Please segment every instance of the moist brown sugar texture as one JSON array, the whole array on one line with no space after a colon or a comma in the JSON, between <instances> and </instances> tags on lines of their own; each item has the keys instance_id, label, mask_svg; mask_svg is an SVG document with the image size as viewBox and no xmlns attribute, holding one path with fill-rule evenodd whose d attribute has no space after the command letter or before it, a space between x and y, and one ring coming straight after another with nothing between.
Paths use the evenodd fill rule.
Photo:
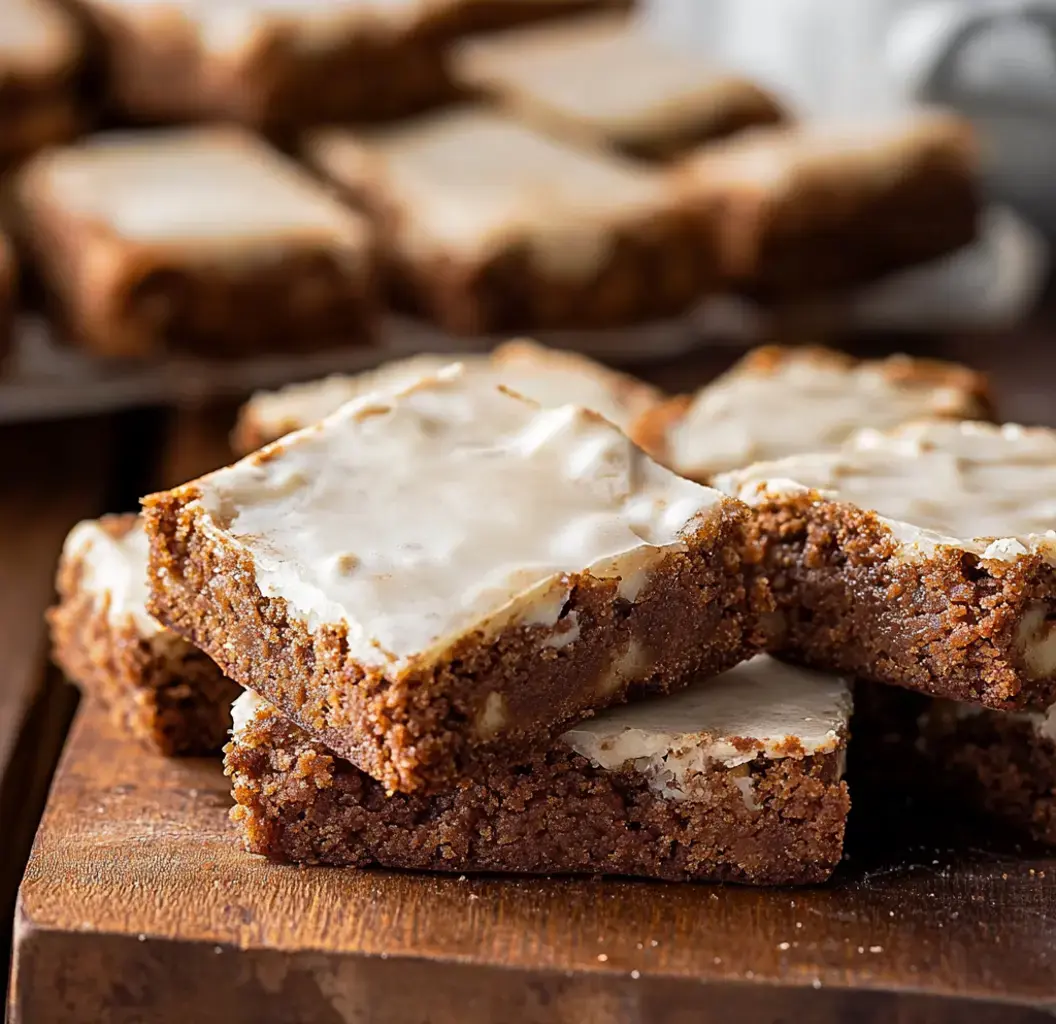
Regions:
<instances>
[{"instance_id":1,"label":"moist brown sugar texture","mask_svg":"<svg viewBox=\"0 0 1056 1024\"><path fill-rule=\"evenodd\" d=\"M1056 595L1056 572L1039 557L1008 563L985 563L962 552L943 553L922 565L901 562L889 529L872 513L805 494L756 508L749 556L769 582L779 611L780 632L773 645L787 655L808 664L849 672L874 681L900 685L934 695L1008 709L1029 706L1046 707L1056 699L1056 681L1027 678L1018 635L1025 613Z\"/></svg>"},{"instance_id":2,"label":"moist brown sugar texture","mask_svg":"<svg viewBox=\"0 0 1056 1024\"><path fill-rule=\"evenodd\" d=\"M1027 837L1053 847L1056 841L1056 717L1050 712L998 712L962 703L927 697L890 687L870 687L863 684L856 687L854 733L851 774L856 784L904 796L972 816L985 826L997 826L1017 840Z\"/></svg>"},{"instance_id":3,"label":"moist brown sugar texture","mask_svg":"<svg viewBox=\"0 0 1056 1024\"><path fill-rule=\"evenodd\" d=\"M736 664L761 644L757 611L768 606L765 591L746 587L739 552L743 539L743 518L732 514L712 537L692 540L689 552L672 556L656 568L650 588L631 606L617 598L615 583L571 577L567 613L578 618L574 655L541 646L550 636L559 641L565 628L517 627L490 638L471 634L453 648L445 664L397 680L353 662L340 627L313 633L287 613L285 601L265 598L253 580L253 564L212 543L180 509L162 499L147 510L153 536L152 566L158 580L150 608L160 620L211 654L227 675L260 692L296 722L395 790L444 787L472 774L496 753L529 751L592 709L635 695L667 692L685 684L693 674L716 674ZM503 711L491 737L487 725L490 694L501 695Z\"/></svg>"},{"instance_id":4,"label":"moist brown sugar texture","mask_svg":"<svg viewBox=\"0 0 1056 1024\"><path fill-rule=\"evenodd\" d=\"M863 431L834 452L800 456L760 464L719 477L719 486L753 504L749 557L770 587L778 607L772 649L804 663L851 673L869 681L902 686L935 696L976 703L1000 710L1045 709L1056 700L1056 538L1047 497L1056 474L1056 432L1041 428L933 421L907 425L886 433Z\"/></svg>"},{"instance_id":5,"label":"moist brown sugar texture","mask_svg":"<svg viewBox=\"0 0 1056 1024\"><path fill-rule=\"evenodd\" d=\"M73 538L83 537L64 556L57 579L59 599L48 615L54 660L85 694L103 704L127 732L164 755L196 755L216 753L223 746L231 725L231 704L242 690L225 676L207 655L174 635L145 628L132 614L117 605L114 590L126 587L115 571L93 566L94 546L106 543L106 535L119 544L142 526L134 515L106 517L97 524L83 523ZM146 574L146 544L141 557L130 570Z\"/></svg>"},{"instance_id":6,"label":"moist brown sugar texture","mask_svg":"<svg viewBox=\"0 0 1056 1024\"><path fill-rule=\"evenodd\" d=\"M674 691L696 676L721 672L753 653L762 641L758 618L770 605L763 582L747 583L742 562L746 508L657 467L602 417L569 407L548 411L453 367L393 395L369 397L227 469L145 502L151 544L152 611L162 622L209 653L230 677L262 694L292 720L395 791L442 787L467 775L482 756L528 751L590 712L639 694Z\"/></svg>"},{"instance_id":7,"label":"moist brown sugar texture","mask_svg":"<svg viewBox=\"0 0 1056 1024\"><path fill-rule=\"evenodd\" d=\"M507 756L480 763L472 778L435 795L388 794L382 786L260 700L240 699L225 762L237 802L232 814L247 849L281 861L445 871L632 875L669 880L714 880L758 884L806 884L824 881L839 861L849 800L841 778L850 698L844 683L760 658L717 679L699 678L688 690L605 713L513 762Z\"/></svg>"}]
</instances>

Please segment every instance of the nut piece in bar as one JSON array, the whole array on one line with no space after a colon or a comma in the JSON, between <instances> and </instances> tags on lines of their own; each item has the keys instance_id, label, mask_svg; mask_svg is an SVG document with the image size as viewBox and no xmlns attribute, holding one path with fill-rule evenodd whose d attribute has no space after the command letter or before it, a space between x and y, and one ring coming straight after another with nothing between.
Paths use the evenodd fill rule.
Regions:
<instances>
[{"instance_id":1,"label":"nut piece in bar","mask_svg":"<svg viewBox=\"0 0 1056 1024\"><path fill-rule=\"evenodd\" d=\"M14 321L18 289L18 273L14 250L6 235L0 232L0 369L2 369L13 345Z\"/></svg>"},{"instance_id":2,"label":"nut piece in bar","mask_svg":"<svg viewBox=\"0 0 1056 1024\"><path fill-rule=\"evenodd\" d=\"M108 57L111 94L118 112L126 118L151 123L223 118L284 135L314 123L399 117L449 98L452 92L442 42L430 28L439 10L433 0L253 0L231 4L214 0L75 0L103 42Z\"/></svg>"},{"instance_id":3,"label":"nut piece in bar","mask_svg":"<svg viewBox=\"0 0 1056 1024\"><path fill-rule=\"evenodd\" d=\"M695 146L727 136L751 126L781 122L786 115L773 97L745 77L717 70L701 60L655 40L644 27L621 15L607 14L465 41L456 49L453 70L460 83L494 97L513 112L576 143L608 146L639 158L662 160L680 156Z\"/></svg>"},{"instance_id":4,"label":"nut piece in bar","mask_svg":"<svg viewBox=\"0 0 1056 1024\"><path fill-rule=\"evenodd\" d=\"M77 96L84 64L84 43L74 21L62 7L47 0L5 0L0 6L0 167L24 157L45 146L69 139L77 133L82 119L78 109Z\"/></svg>"},{"instance_id":5,"label":"nut piece in bar","mask_svg":"<svg viewBox=\"0 0 1056 1024\"><path fill-rule=\"evenodd\" d=\"M376 369L353 375L335 375L316 381L288 385L276 391L255 393L241 410L232 443L239 455L248 453L291 432L312 425L338 409L344 403L378 389L399 387L436 372L455 361L461 362L467 374L481 375L547 407L573 403L600 413L624 431L648 409L662 400L662 392L630 375L616 371L577 353L550 349L526 339L506 342L488 355L451 356L424 354L390 362Z\"/></svg>"},{"instance_id":6,"label":"nut piece in bar","mask_svg":"<svg viewBox=\"0 0 1056 1024\"><path fill-rule=\"evenodd\" d=\"M230 704L241 692L206 655L164 627L146 612L148 543L140 518L134 515L121 515L79 523L67 537L58 573L59 602L48 614L55 661L81 690L107 707L117 724L136 738L167 756L217 753L226 741L231 724Z\"/></svg>"},{"instance_id":7,"label":"nut piece in bar","mask_svg":"<svg viewBox=\"0 0 1056 1024\"><path fill-rule=\"evenodd\" d=\"M953 116L926 112L889 123L819 124L751 129L690 156L674 172L678 188L697 209L709 229L720 232L725 276L733 287L765 299L792 300L867 282L890 272L934 259L974 240L979 209L976 144L970 125Z\"/></svg>"},{"instance_id":8,"label":"nut piece in bar","mask_svg":"<svg viewBox=\"0 0 1056 1024\"><path fill-rule=\"evenodd\" d=\"M671 880L730 881L752 884L807 884L825 881L840 860L849 799L842 776L852 695L842 680L759 656L717 678L697 681L679 693L602 712L516 763L493 762L462 787L435 795L385 795L383 788L249 691L236 704L234 738L225 755L236 803L232 813L247 850L285 861L443 871L630 875Z\"/></svg>"},{"instance_id":9,"label":"nut piece in bar","mask_svg":"<svg viewBox=\"0 0 1056 1024\"><path fill-rule=\"evenodd\" d=\"M796 661L938 696L1003 709L1046 709L1056 697L1056 430L934 420L906 425L889 432L861 431L836 452L788 457L716 477L715 486L753 505L751 557L770 584L778 607L771 648Z\"/></svg>"},{"instance_id":10,"label":"nut piece in bar","mask_svg":"<svg viewBox=\"0 0 1056 1024\"><path fill-rule=\"evenodd\" d=\"M834 450L861 428L888 429L912 420L929 418L988 419L992 411L986 377L961 365L898 355L879 360L861 360L826 348L765 346L750 352L732 369L692 395L680 396L648 408L629 431L633 439L658 460L682 475L706 484L714 474L792 455Z\"/></svg>"},{"instance_id":11,"label":"nut piece in bar","mask_svg":"<svg viewBox=\"0 0 1056 1024\"><path fill-rule=\"evenodd\" d=\"M18 215L71 336L93 353L117 357L152 357L171 350L218 357L250 356L263 352L304 351L367 340L373 330L376 312L376 275L368 225L298 167L253 136L233 128L206 128L95 137L80 144L40 154L23 169L17 182Z\"/></svg>"},{"instance_id":12,"label":"nut piece in bar","mask_svg":"<svg viewBox=\"0 0 1056 1024\"><path fill-rule=\"evenodd\" d=\"M600 151L575 148L484 107L461 107L368 134L335 128L314 133L307 145L307 156L347 197L373 214L388 264L396 303L456 334L485 334L545 328L586 329L622 326L679 314L696 304L717 280L718 255L715 243L689 204L679 201L663 174Z\"/></svg>"},{"instance_id":13,"label":"nut piece in bar","mask_svg":"<svg viewBox=\"0 0 1056 1024\"><path fill-rule=\"evenodd\" d=\"M768 594L747 588L741 556L747 511L742 504L662 469L600 415L572 405L549 410L452 366L395 393L374 392L231 466L144 501L151 544L152 614L211 655L231 678L260 693L303 729L394 791L443 788L472 775L483 759L534 749L595 710L649 693L675 691L699 676L723 671L749 656L761 641L758 612L769 610Z\"/></svg>"}]
</instances>

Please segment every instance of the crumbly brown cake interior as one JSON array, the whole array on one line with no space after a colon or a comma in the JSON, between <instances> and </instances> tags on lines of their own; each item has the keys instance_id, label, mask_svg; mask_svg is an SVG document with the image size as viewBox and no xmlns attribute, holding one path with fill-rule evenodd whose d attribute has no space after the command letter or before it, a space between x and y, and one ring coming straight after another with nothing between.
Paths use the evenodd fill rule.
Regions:
<instances>
[{"instance_id":1,"label":"crumbly brown cake interior","mask_svg":"<svg viewBox=\"0 0 1056 1024\"><path fill-rule=\"evenodd\" d=\"M59 603L48 612L54 659L67 676L91 697L103 703L122 728L165 755L199 755L219 752L231 726L230 704L242 689L225 677L210 657L171 634L144 638L131 620L119 623L110 620L110 596L83 587L84 564L75 559L63 562L58 579ZM134 526L136 515L112 516L103 521L104 528L118 538Z\"/></svg>"},{"instance_id":2,"label":"crumbly brown cake interior","mask_svg":"<svg viewBox=\"0 0 1056 1024\"><path fill-rule=\"evenodd\" d=\"M1028 836L1047 845L1056 845L1056 745L1051 730L1038 725L1044 714L990 711L926 697L894 688L861 684L856 689L855 742L851 749L851 772L855 784L944 804L1013 830L1017 837Z\"/></svg>"},{"instance_id":3,"label":"crumbly brown cake interior","mask_svg":"<svg viewBox=\"0 0 1056 1024\"><path fill-rule=\"evenodd\" d=\"M806 884L824 881L839 861L849 801L845 784L839 781L839 752L804 758L757 759L730 771L715 769L707 775L708 801L678 802L657 795L636 770L603 771L559 744L514 763L482 764L477 776L436 796L386 795L385 788L274 712L253 719L226 749L226 771L232 778L237 806L231 811L249 851L295 862L461 872L487 871L641 876L671 880L710 880L762 884ZM736 779L751 777L758 809L750 811Z\"/></svg>"},{"instance_id":4,"label":"crumbly brown cake interior","mask_svg":"<svg viewBox=\"0 0 1056 1024\"><path fill-rule=\"evenodd\" d=\"M556 631L543 627L510 627L495 637L465 636L442 662L424 672L393 679L346 656L346 641L337 625L313 633L287 612L286 601L261 594L251 560L218 544L183 506L190 496L170 492L151 497L145 510L151 535L152 615L210 654L226 675L264 695L286 715L393 790L440 789L472 774L500 751L510 757L538 747L589 711L640 695L669 692L702 675L715 675L744 660L762 645L759 616L771 606L764 582L746 587L741 560L745 513L729 507L681 552L670 555L656 568L644 593L632 604L617 597L615 581L573 576L563 619L575 615L579 630L577 642L559 651L544 644ZM481 707L490 693L502 694L511 724L491 739L474 728ZM631 689L618 677L621 658L628 669L650 664L648 676Z\"/></svg>"},{"instance_id":5,"label":"crumbly brown cake interior","mask_svg":"<svg viewBox=\"0 0 1056 1024\"><path fill-rule=\"evenodd\" d=\"M770 648L792 660L950 699L975 702L999 709L1049 706L1056 698L1056 679L1031 679L1025 667L1018 633L1026 612L1056 595L1056 571L1035 554L1009 561L986 559L952 548L940 549L924 561L901 558L896 538L876 513L808 492L782 495L755 507L750 527L749 558L770 586L778 609Z\"/></svg>"}]
</instances>

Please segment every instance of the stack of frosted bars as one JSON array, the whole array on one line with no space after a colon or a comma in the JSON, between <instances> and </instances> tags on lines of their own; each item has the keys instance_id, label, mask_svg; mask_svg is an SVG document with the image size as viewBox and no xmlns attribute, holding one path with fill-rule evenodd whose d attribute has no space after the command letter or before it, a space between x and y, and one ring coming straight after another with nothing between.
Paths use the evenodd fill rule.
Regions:
<instances>
[{"instance_id":1,"label":"stack of frosted bars","mask_svg":"<svg viewBox=\"0 0 1056 1024\"><path fill-rule=\"evenodd\" d=\"M849 799L844 779L853 680L862 694L855 741L894 786L907 749L934 766L929 783L1050 840L1056 754L1047 709L1056 696L1056 537L1052 494L1056 436L1047 430L995 425L985 380L967 368L903 357L863 362L820 349L761 349L695 395L673 397L576 355L518 341L454 365L426 356L253 398L233 434L240 462L144 501L143 515L80 525L67 542L53 624L58 661L136 733L167 753L214 750L232 728L225 752L237 826L247 850L292 862L437 870L604 874L774 884L821 882L839 863Z\"/></svg>"},{"instance_id":2,"label":"stack of frosted bars","mask_svg":"<svg viewBox=\"0 0 1056 1024\"><path fill-rule=\"evenodd\" d=\"M424 358L255 400L239 422L237 444L272 442L225 469L146 500L143 515L81 525L68 540L52 622L57 658L74 678L143 739L166 752L205 752L233 724L225 759L236 802L234 817L247 850L287 861L432 870L607 874L782 884L824 881L839 861L849 801L843 775L851 699L843 678L775 662L761 653L771 598L744 558L749 526L747 506L658 465L623 433L664 397L648 386L579 357L522 342L440 369Z\"/></svg>"}]
</instances>

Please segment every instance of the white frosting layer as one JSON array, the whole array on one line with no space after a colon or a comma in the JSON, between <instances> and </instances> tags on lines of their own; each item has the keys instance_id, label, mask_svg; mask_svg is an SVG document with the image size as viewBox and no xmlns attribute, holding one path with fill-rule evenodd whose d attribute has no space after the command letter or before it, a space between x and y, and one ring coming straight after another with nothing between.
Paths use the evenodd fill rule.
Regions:
<instances>
[{"instance_id":1,"label":"white frosting layer","mask_svg":"<svg viewBox=\"0 0 1056 1024\"><path fill-rule=\"evenodd\" d=\"M640 224L673 202L657 173L602 154L576 150L488 109L464 107L363 136L338 130L319 133L309 147L313 159L332 180L356 190L366 184L382 192L397 213L397 244L411 255L480 260L514 245L528 246L535 261L554 273L569 277L590 276L607 260L618 228Z\"/></svg>"},{"instance_id":2,"label":"white frosting layer","mask_svg":"<svg viewBox=\"0 0 1056 1024\"><path fill-rule=\"evenodd\" d=\"M854 436L838 452L796 456L754 466L717 477L716 486L753 504L766 493L789 493L805 487L877 512L911 553L927 554L938 545L950 545L985 557L1009 561L1029 552L1037 552L1056 565L1056 430L940 421L909 424L886 433L866 430Z\"/></svg>"},{"instance_id":3,"label":"white frosting layer","mask_svg":"<svg viewBox=\"0 0 1056 1024\"><path fill-rule=\"evenodd\" d=\"M709 189L717 185L757 189L764 192L795 194L809 182L830 182L843 190L885 186L905 173L907 167L938 155L962 167L967 175L975 172L976 151L972 132L965 122L951 115L932 111L923 111L884 121L826 122L806 122L789 127L762 127L744 132L726 141L702 149L683 164L687 182Z\"/></svg>"},{"instance_id":4,"label":"white frosting layer","mask_svg":"<svg viewBox=\"0 0 1056 1024\"><path fill-rule=\"evenodd\" d=\"M554 351L524 340L501 345L492 355L464 355L459 358L467 375L505 385L546 407L573 403L600 413L624 430L660 396L654 389L577 354ZM349 401L375 390L398 388L434 373L452 362L452 357L426 354L388 363L377 369L351 376L337 375L313 382L289 385L277 391L256 393L247 404L242 416L256 425L256 430L270 440L315 423Z\"/></svg>"},{"instance_id":5,"label":"white frosting layer","mask_svg":"<svg viewBox=\"0 0 1056 1024\"><path fill-rule=\"evenodd\" d=\"M190 129L148 133L105 135L46 155L34 168L35 179L64 207L76 216L100 222L124 240L142 244L217 249L263 242L257 253L262 259L301 242L329 245L357 254L367 247L367 228L362 218L348 210L288 160L252 136L235 129Z\"/></svg>"},{"instance_id":6,"label":"white frosting layer","mask_svg":"<svg viewBox=\"0 0 1056 1024\"><path fill-rule=\"evenodd\" d=\"M571 405L549 410L465 374L456 365L395 394L378 392L346 405L320 423L187 486L200 493L201 528L251 553L262 593L288 602L288 613L302 618L312 630L331 623L347 626L350 656L396 673L439 656L455 639L471 631L489 632L509 623L554 626L570 591L566 574L587 571L600 578L620 578L619 593L632 602L644 587L654 566L715 516L726 499L717 492L686 481L654 463L603 418Z\"/></svg>"},{"instance_id":7,"label":"white frosting layer","mask_svg":"<svg viewBox=\"0 0 1056 1024\"><path fill-rule=\"evenodd\" d=\"M753 84L717 71L698 58L667 47L623 15L611 14L475 39L463 43L456 52L455 71L464 81L497 91L519 107L548 114L568 124L619 142L659 137L724 118L732 108L756 101L760 91Z\"/></svg>"},{"instance_id":8,"label":"white frosting layer","mask_svg":"<svg viewBox=\"0 0 1056 1024\"><path fill-rule=\"evenodd\" d=\"M713 679L700 682L678 693L609 709L575 726L561 740L602 769L615 770L631 763L664 795L677 799L693 798L692 778L716 762L731 769L761 756L772 758L830 753L843 745L852 705L851 692L846 682L840 678L784 664L762 654Z\"/></svg>"},{"instance_id":9,"label":"white frosting layer","mask_svg":"<svg viewBox=\"0 0 1056 1024\"><path fill-rule=\"evenodd\" d=\"M80 48L79 38L68 15L48 0L1 0L0 5L0 60L5 74L49 74L60 70L77 58Z\"/></svg>"},{"instance_id":10,"label":"white frosting layer","mask_svg":"<svg viewBox=\"0 0 1056 1024\"><path fill-rule=\"evenodd\" d=\"M761 655L727 672L677 693L604 711L563 734L561 741L603 770L618 770L630 766L646 775L659 794L679 801L704 794L694 783L699 775L717 764L730 770L760 757L774 759L832 753L844 747L852 706L851 691L844 679L792 666ZM239 733L267 702L248 690L235 703L233 710L234 731ZM745 801L751 803L751 780L746 778Z\"/></svg>"},{"instance_id":11,"label":"white frosting layer","mask_svg":"<svg viewBox=\"0 0 1056 1024\"><path fill-rule=\"evenodd\" d=\"M899 355L886 360L859 362L810 350L787 350L773 367L760 370L750 359L698 392L683 417L673 425L666 439L666 462L681 474L699 479L755 462L773 460L800 453L834 450L860 428L888 429L914 419L937 417L971 418L979 412L978 404L964 387L927 380L906 380L904 372L914 361Z\"/></svg>"},{"instance_id":12,"label":"white frosting layer","mask_svg":"<svg viewBox=\"0 0 1056 1024\"><path fill-rule=\"evenodd\" d=\"M108 618L113 626L133 624L142 638L147 639L164 632L164 627L149 615L147 608L149 592L147 583L148 539L139 520L124 536L114 537L97 519L78 523L68 535L63 548L63 560L67 562L78 560L82 566L81 587L93 595L98 604L109 598Z\"/></svg>"}]
</instances>

